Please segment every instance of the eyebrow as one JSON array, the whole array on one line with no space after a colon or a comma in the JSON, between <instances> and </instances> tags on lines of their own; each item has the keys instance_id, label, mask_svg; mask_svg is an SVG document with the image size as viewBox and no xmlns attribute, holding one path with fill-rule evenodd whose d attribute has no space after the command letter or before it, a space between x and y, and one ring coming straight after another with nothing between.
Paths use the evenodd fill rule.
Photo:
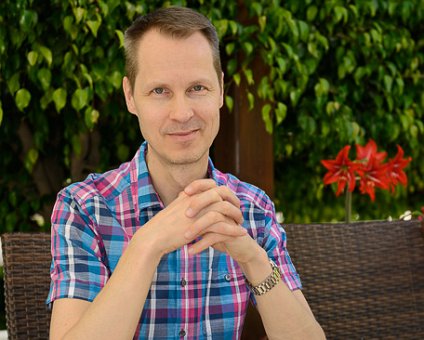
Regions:
<instances>
[{"instance_id":1,"label":"eyebrow","mask_svg":"<svg viewBox=\"0 0 424 340\"><path fill-rule=\"evenodd\" d=\"M142 83L141 88L143 89L162 88L168 88L171 86L166 82L165 82L158 80L160 81L153 81L145 83ZM187 87L190 87L199 84L204 84L208 86L208 87L212 87L213 83L212 81L207 78L199 78L189 82Z\"/></svg>"}]
</instances>

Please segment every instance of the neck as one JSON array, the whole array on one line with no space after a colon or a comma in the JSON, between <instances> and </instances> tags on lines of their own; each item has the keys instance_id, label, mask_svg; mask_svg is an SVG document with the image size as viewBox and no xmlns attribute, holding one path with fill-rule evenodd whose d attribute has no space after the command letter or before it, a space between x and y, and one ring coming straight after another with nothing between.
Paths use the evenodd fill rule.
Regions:
<instances>
[{"instance_id":1,"label":"neck","mask_svg":"<svg viewBox=\"0 0 424 340\"><path fill-rule=\"evenodd\" d=\"M156 191L163 202L164 206L168 206L178 195L188 185L195 180L205 178L207 177L208 161L207 154L205 158L191 164L165 164L156 158L154 157L149 157L149 153L148 151L146 160L153 185Z\"/></svg>"}]
</instances>

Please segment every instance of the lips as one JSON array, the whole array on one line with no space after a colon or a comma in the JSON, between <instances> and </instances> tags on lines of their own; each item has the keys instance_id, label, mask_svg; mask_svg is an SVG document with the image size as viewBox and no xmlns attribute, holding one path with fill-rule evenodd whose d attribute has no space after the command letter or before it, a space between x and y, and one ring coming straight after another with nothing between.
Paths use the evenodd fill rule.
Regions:
<instances>
[{"instance_id":1,"label":"lips","mask_svg":"<svg viewBox=\"0 0 424 340\"><path fill-rule=\"evenodd\" d=\"M169 135L178 136L185 136L189 135L198 131L197 129L193 130L185 131L173 132L169 133Z\"/></svg>"},{"instance_id":2,"label":"lips","mask_svg":"<svg viewBox=\"0 0 424 340\"><path fill-rule=\"evenodd\" d=\"M175 141L178 142L185 142L190 141L196 137L197 133L199 130L197 128L196 130L182 131L171 132L167 134L170 137Z\"/></svg>"}]
</instances>

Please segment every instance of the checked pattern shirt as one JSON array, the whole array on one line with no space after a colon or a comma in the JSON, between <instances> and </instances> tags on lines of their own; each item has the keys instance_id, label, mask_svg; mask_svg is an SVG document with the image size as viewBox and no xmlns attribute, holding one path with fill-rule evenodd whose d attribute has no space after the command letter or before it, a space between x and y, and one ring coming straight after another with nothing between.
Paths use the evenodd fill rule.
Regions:
<instances>
[{"instance_id":1,"label":"checked pattern shirt","mask_svg":"<svg viewBox=\"0 0 424 340\"><path fill-rule=\"evenodd\" d=\"M91 174L85 181L72 184L59 192L52 216L52 246L51 287L46 303L51 304L54 300L62 298L74 298L92 301L106 284L135 232L164 208L151 182L145 159L148 144L144 142L132 160L123 164L117 169L101 174ZM195 256L189 256L188 247L184 246L162 258L156 272L140 318L134 339L240 339L249 299L253 299L239 265L225 254L210 248ZM280 267L283 280L292 291L301 288L300 280L286 249L286 236L282 227L277 223L273 204L263 191L228 174L220 173L209 160L209 175L219 185L227 185L240 198L245 227L252 238L267 251L269 257Z\"/></svg>"}]
</instances>

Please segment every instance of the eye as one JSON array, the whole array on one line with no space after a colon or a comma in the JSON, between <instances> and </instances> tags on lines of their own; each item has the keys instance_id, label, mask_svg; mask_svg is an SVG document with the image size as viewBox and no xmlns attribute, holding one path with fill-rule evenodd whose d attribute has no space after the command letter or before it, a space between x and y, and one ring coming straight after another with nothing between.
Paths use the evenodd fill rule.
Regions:
<instances>
[{"instance_id":1,"label":"eye","mask_svg":"<svg viewBox=\"0 0 424 340\"><path fill-rule=\"evenodd\" d=\"M208 90L205 86L197 84L193 86L187 91L195 94L203 95L204 93L205 95Z\"/></svg>"},{"instance_id":2,"label":"eye","mask_svg":"<svg viewBox=\"0 0 424 340\"><path fill-rule=\"evenodd\" d=\"M165 93L165 89L163 88L158 87L160 88L155 88L151 91L155 94L160 95Z\"/></svg>"},{"instance_id":3,"label":"eye","mask_svg":"<svg viewBox=\"0 0 424 340\"><path fill-rule=\"evenodd\" d=\"M201 85L194 85L192 89L196 92L197 92L201 91L205 89L205 87Z\"/></svg>"}]
</instances>

